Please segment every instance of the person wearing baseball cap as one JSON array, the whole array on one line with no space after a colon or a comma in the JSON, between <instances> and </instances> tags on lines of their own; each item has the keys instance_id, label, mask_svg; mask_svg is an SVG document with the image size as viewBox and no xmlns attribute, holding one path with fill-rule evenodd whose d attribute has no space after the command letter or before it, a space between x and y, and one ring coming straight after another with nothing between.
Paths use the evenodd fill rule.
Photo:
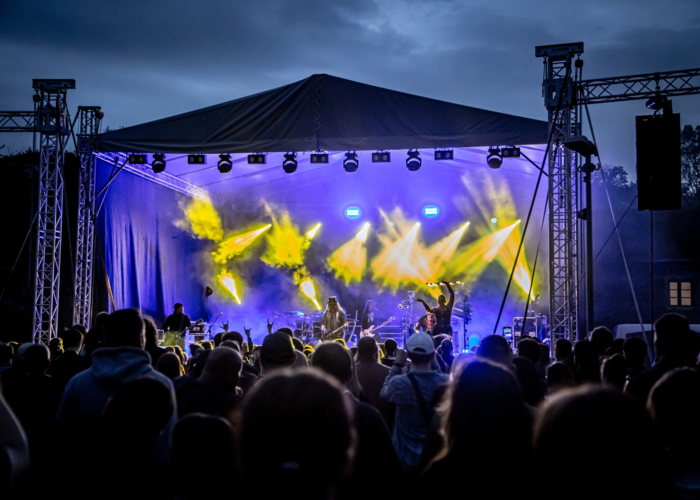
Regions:
<instances>
[{"instance_id":1,"label":"person wearing baseball cap","mask_svg":"<svg viewBox=\"0 0 700 500\"><path fill-rule=\"evenodd\" d=\"M260 352L260 361L262 369L262 375L267 376L272 371L283 368L289 368L294 364L296 357L294 347L290 336L280 332L276 332L265 337Z\"/></svg>"},{"instance_id":2,"label":"person wearing baseball cap","mask_svg":"<svg viewBox=\"0 0 700 500\"><path fill-rule=\"evenodd\" d=\"M449 380L448 376L432 368L435 355L435 348L432 337L426 333L416 333L410 337L406 345L406 350L397 349L396 358L380 392L382 398L396 405L396 413L392 437L393 443L404 469L414 473L418 467L434 411L432 404L437 390ZM406 367L407 359L411 361L410 366Z\"/></svg>"}]
</instances>

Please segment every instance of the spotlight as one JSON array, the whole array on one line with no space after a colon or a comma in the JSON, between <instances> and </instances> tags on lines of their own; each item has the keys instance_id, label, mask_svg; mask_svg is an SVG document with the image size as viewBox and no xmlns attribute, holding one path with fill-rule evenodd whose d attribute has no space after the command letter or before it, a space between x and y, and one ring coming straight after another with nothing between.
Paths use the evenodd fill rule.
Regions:
<instances>
[{"instance_id":1,"label":"spotlight","mask_svg":"<svg viewBox=\"0 0 700 500\"><path fill-rule=\"evenodd\" d=\"M161 153L157 153L153 155L153 160L151 166L154 173L161 173L165 170L166 162L165 155Z\"/></svg>"},{"instance_id":2,"label":"spotlight","mask_svg":"<svg viewBox=\"0 0 700 500\"><path fill-rule=\"evenodd\" d=\"M329 163L329 155L326 151L322 153L312 153L310 156L310 163L315 164L325 164Z\"/></svg>"},{"instance_id":3,"label":"spotlight","mask_svg":"<svg viewBox=\"0 0 700 500\"><path fill-rule=\"evenodd\" d=\"M296 171L298 163L296 157L297 157L296 153L286 153L284 156L284 160L282 164L285 173L290 174Z\"/></svg>"},{"instance_id":4,"label":"spotlight","mask_svg":"<svg viewBox=\"0 0 700 500\"><path fill-rule=\"evenodd\" d=\"M420 156L420 152L417 150L410 150L407 154L406 165L409 171L417 171L421 168L422 162Z\"/></svg>"},{"instance_id":5,"label":"spotlight","mask_svg":"<svg viewBox=\"0 0 700 500\"><path fill-rule=\"evenodd\" d=\"M501 167L502 163L502 155L500 149L497 147L493 147L488 149L487 163L489 167L493 169L497 169Z\"/></svg>"},{"instance_id":6,"label":"spotlight","mask_svg":"<svg viewBox=\"0 0 700 500\"><path fill-rule=\"evenodd\" d=\"M379 151L372 153L372 162L375 163L387 163L391 162L391 153L387 151Z\"/></svg>"},{"instance_id":7,"label":"spotlight","mask_svg":"<svg viewBox=\"0 0 700 500\"><path fill-rule=\"evenodd\" d=\"M266 155L264 154L250 154L252 155L248 155L248 164L266 164Z\"/></svg>"},{"instance_id":8,"label":"spotlight","mask_svg":"<svg viewBox=\"0 0 700 500\"><path fill-rule=\"evenodd\" d=\"M424 215L429 217L433 217L438 215L439 213L439 208L436 206L425 206L423 210Z\"/></svg>"},{"instance_id":9,"label":"spotlight","mask_svg":"<svg viewBox=\"0 0 700 500\"><path fill-rule=\"evenodd\" d=\"M439 161L446 160L452 160L454 159L453 150L451 149L446 149L442 150L436 150L434 154L434 158Z\"/></svg>"},{"instance_id":10,"label":"spotlight","mask_svg":"<svg viewBox=\"0 0 700 500\"><path fill-rule=\"evenodd\" d=\"M228 154L220 154L219 156L218 169L221 174L230 173L232 169L232 165L231 156Z\"/></svg>"},{"instance_id":11,"label":"spotlight","mask_svg":"<svg viewBox=\"0 0 700 500\"><path fill-rule=\"evenodd\" d=\"M356 152L347 152L343 161L343 167L346 172L356 172L359 166L359 162L358 157Z\"/></svg>"},{"instance_id":12,"label":"spotlight","mask_svg":"<svg viewBox=\"0 0 700 500\"><path fill-rule=\"evenodd\" d=\"M128 157L128 162L131 164L145 164L147 163L147 159L145 154L130 154Z\"/></svg>"},{"instance_id":13,"label":"spotlight","mask_svg":"<svg viewBox=\"0 0 700 500\"><path fill-rule=\"evenodd\" d=\"M494 217L490 219L490 220L492 224L496 224L498 222L497 218Z\"/></svg>"},{"instance_id":14,"label":"spotlight","mask_svg":"<svg viewBox=\"0 0 700 500\"><path fill-rule=\"evenodd\" d=\"M188 164L202 165L206 164L206 155L188 155Z\"/></svg>"}]
</instances>

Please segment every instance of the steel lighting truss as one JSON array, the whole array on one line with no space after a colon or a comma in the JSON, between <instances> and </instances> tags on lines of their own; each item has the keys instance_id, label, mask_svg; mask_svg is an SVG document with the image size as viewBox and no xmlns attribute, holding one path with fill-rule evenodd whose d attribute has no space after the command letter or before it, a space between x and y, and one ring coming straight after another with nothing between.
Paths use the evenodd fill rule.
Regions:
<instances>
[{"instance_id":1,"label":"steel lighting truss","mask_svg":"<svg viewBox=\"0 0 700 500\"><path fill-rule=\"evenodd\" d=\"M80 106L78 110L79 130L77 141L77 146L80 159L80 176L78 194L77 236L76 249L75 290L75 300L73 318L73 323L90 326L91 322L91 316L93 273L93 250L95 234L95 193L96 177L94 148L95 150L95 140L103 114L100 107L86 107Z\"/></svg>"},{"instance_id":2,"label":"steel lighting truss","mask_svg":"<svg viewBox=\"0 0 700 500\"><path fill-rule=\"evenodd\" d=\"M563 146L563 141L568 137L582 134L581 113L583 106L590 104L645 99L656 96L680 96L700 93L700 69L685 70L586 80L581 79L583 43L566 44L536 47L536 57L544 57L545 67L543 86L545 105L548 111L549 131L554 130L549 153L549 186L550 190L549 209L550 289L550 334L552 339L566 338L574 342L578 337L578 313L584 308L583 295L578 288L580 270L585 269L585 241L581 236L585 227L577 218L582 203L579 194L583 174L578 167L579 157ZM594 325L586 325L589 329Z\"/></svg>"}]
</instances>

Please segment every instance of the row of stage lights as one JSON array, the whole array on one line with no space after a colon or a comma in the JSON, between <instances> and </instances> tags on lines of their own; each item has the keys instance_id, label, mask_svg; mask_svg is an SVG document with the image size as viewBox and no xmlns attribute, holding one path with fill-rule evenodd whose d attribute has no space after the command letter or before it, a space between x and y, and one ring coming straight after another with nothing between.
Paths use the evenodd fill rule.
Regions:
<instances>
[{"instance_id":1,"label":"row of stage lights","mask_svg":"<svg viewBox=\"0 0 700 500\"><path fill-rule=\"evenodd\" d=\"M520 149L516 147L492 147L488 149L487 164L491 169L497 169L501 167L504 158L520 158ZM343 162L343 169L349 173L357 171L359 167L359 159L356 151L346 152ZM406 166L409 171L418 171L422 165L422 161L419 150L409 150L407 153ZM282 166L285 173L290 174L295 172L298 166L297 153L289 152L284 155ZM233 164L230 154L220 154L217 167L221 174L231 173ZM153 156L151 167L154 173L161 173L165 170L166 164L165 154L156 152ZM454 153L452 149L436 149L433 158L438 161L448 161L454 159ZM378 151L371 154L373 163L391 163L391 151ZM329 152L315 152L310 155L310 164L329 164ZM267 164L267 155L262 153L248 155L248 164ZM147 164L147 154L129 154L128 159L129 164ZM196 155L188 155L188 164L197 165L206 165L206 155L198 154Z\"/></svg>"}]
</instances>

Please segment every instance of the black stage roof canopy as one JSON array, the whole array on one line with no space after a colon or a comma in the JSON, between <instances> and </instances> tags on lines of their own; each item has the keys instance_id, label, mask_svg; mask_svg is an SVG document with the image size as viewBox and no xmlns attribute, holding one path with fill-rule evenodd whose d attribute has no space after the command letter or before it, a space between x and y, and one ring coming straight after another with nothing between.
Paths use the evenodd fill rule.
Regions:
<instances>
[{"instance_id":1,"label":"black stage roof canopy","mask_svg":"<svg viewBox=\"0 0 700 500\"><path fill-rule=\"evenodd\" d=\"M104 133L98 136L98 152L216 153L293 152L326 150L331 151L424 149L447 147L477 147L503 145L543 144L547 142L547 122L479 109L368 85L324 74L317 74L295 83L224 103L143 124Z\"/></svg>"}]
</instances>

